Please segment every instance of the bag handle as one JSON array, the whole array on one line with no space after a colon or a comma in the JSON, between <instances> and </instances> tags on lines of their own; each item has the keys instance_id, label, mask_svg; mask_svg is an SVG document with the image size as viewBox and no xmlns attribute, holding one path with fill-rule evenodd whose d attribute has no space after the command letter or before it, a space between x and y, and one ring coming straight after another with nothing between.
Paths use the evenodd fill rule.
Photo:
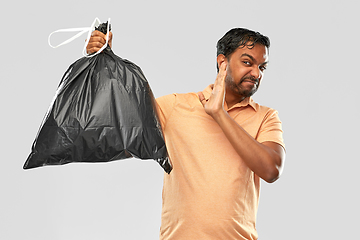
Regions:
<instances>
[{"instance_id":1,"label":"bag handle","mask_svg":"<svg viewBox=\"0 0 360 240\"><path fill-rule=\"evenodd\" d=\"M69 43L78 38L85 33L88 32L88 34L83 50L83 56L88 57L92 57L98 54L104 50L107 47L109 39L109 34L107 34L106 35L106 42L103 47L96 52L97 53L91 54L92 55L87 54L86 48L89 42L92 33L95 29L95 27L99 26L101 22L98 18L95 18L95 19L92 24L91 27L82 28L78 28L60 29L53 32L49 35L48 40L48 44L53 48L57 48L61 46ZM79 33L59 44L55 46L54 47L51 43L51 36L56 33L60 33L61 32L79 32ZM110 17L108 20L107 31L107 33L109 32L110 21Z\"/></svg>"}]
</instances>

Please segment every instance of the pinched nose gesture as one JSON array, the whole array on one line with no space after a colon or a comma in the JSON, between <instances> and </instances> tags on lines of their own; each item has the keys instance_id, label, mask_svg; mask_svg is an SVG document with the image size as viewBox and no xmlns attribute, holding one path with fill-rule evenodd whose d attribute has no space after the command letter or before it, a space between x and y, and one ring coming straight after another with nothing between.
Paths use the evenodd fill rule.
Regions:
<instances>
[{"instance_id":1,"label":"pinched nose gesture","mask_svg":"<svg viewBox=\"0 0 360 240\"><path fill-rule=\"evenodd\" d=\"M222 62L219 69L219 72L215 81L215 82L212 87L212 92L209 98L210 99L205 99L205 98L202 92L198 92L199 99L203 106L204 106L205 112L214 118L220 111L224 111L225 91L225 80L227 73L227 64L226 62Z\"/></svg>"}]
</instances>

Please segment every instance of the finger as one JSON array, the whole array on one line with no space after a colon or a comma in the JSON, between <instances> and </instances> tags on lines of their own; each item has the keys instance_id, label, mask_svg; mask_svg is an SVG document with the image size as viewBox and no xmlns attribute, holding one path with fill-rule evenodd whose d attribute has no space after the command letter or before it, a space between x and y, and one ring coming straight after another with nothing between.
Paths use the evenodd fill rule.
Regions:
<instances>
[{"instance_id":1,"label":"finger","mask_svg":"<svg viewBox=\"0 0 360 240\"><path fill-rule=\"evenodd\" d=\"M111 41L113 37L113 36L112 32L110 32L108 33L109 37L109 41Z\"/></svg>"},{"instance_id":2,"label":"finger","mask_svg":"<svg viewBox=\"0 0 360 240\"><path fill-rule=\"evenodd\" d=\"M112 48L112 40L113 36L112 32L107 33L109 34L108 45L109 43L110 48Z\"/></svg>"},{"instance_id":3,"label":"finger","mask_svg":"<svg viewBox=\"0 0 360 240\"><path fill-rule=\"evenodd\" d=\"M204 101L205 99L205 97L203 93L201 92L199 92L197 93L200 101Z\"/></svg>"},{"instance_id":4,"label":"finger","mask_svg":"<svg viewBox=\"0 0 360 240\"><path fill-rule=\"evenodd\" d=\"M202 92L198 92L197 94L201 103L203 104L201 105L205 105L207 101L205 98L204 94Z\"/></svg>"},{"instance_id":5,"label":"finger","mask_svg":"<svg viewBox=\"0 0 360 240\"><path fill-rule=\"evenodd\" d=\"M224 62L220 65L219 73L219 77L222 79L225 79L227 72L227 64L228 63Z\"/></svg>"},{"instance_id":6,"label":"finger","mask_svg":"<svg viewBox=\"0 0 360 240\"><path fill-rule=\"evenodd\" d=\"M220 64L219 72L215 81L214 86L222 85L225 81L225 80L227 73L227 64L228 63L224 62Z\"/></svg>"},{"instance_id":7,"label":"finger","mask_svg":"<svg viewBox=\"0 0 360 240\"><path fill-rule=\"evenodd\" d=\"M92 54L97 52L101 49L99 48L87 48L86 52L87 50L87 54Z\"/></svg>"},{"instance_id":8,"label":"finger","mask_svg":"<svg viewBox=\"0 0 360 240\"><path fill-rule=\"evenodd\" d=\"M104 38L106 35L98 31L94 31L92 34L91 38L89 39L88 46L87 44L86 50L88 54L91 54L98 51L103 47L106 42L106 39Z\"/></svg>"},{"instance_id":9,"label":"finger","mask_svg":"<svg viewBox=\"0 0 360 240\"><path fill-rule=\"evenodd\" d=\"M97 30L96 30L92 32L91 36L94 37L101 37L105 39L106 37L107 36L103 33Z\"/></svg>"},{"instance_id":10,"label":"finger","mask_svg":"<svg viewBox=\"0 0 360 240\"><path fill-rule=\"evenodd\" d=\"M107 34L105 34L97 30L96 30L92 32L92 38L97 39L97 40L102 39L101 41L105 44L106 42L107 35L109 35L109 39L108 40L111 45L111 42L113 37L113 33L111 31Z\"/></svg>"},{"instance_id":11,"label":"finger","mask_svg":"<svg viewBox=\"0 0 360 240\"><path fill-rule=\"evenodd\" d=\"M89 40L89 43L98 42L102 44L103 46L106 42L106 35L99 31L95 30L96 31L93 31Z\"/></svg>"},{"instance_id":12,"label":"finger","mask_svg":"<svg viewBox=\"0 0 360 240\"><path fill-rule=\"evenodd\" d=\"M103 37L94 36L90 38L89 43L101 43L103 46L106 42L106 39L102 38Z\"/></svg>"},{"instance_id":13,"label":"finger","mask_svg":"<svg viewBox=\"0 0 360 240\"><path fill-rule=\"evenodd\" d=\"M102 44L98 42L91 42L93 43L89 43L86 48L88 54L90 54L98 51L102 48L104 44Z\"/></svg>"}]
</instances>

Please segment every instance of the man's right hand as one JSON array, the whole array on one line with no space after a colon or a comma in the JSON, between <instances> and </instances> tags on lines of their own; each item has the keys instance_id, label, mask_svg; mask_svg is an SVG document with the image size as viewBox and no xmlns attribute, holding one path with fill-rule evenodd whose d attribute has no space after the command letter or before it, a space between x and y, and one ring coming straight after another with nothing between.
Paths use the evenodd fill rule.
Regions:
<instances>
[{"instance_id":1,"label":"man's right hand","mask_svg":"<svg viewBox=\"0 0 360 240\"><path fill-rule=\"evenodd\" d=\"M98 51L103 47L106 42L106 35L99 31L95 30L96 31L93 31L88 44L86 48L87 53L90 54L94 53ZM109 39L108 43L110 47L111 49L112 47L112 39L113 35L112 32L109 32Z\"/></svg>"}]
</instances>

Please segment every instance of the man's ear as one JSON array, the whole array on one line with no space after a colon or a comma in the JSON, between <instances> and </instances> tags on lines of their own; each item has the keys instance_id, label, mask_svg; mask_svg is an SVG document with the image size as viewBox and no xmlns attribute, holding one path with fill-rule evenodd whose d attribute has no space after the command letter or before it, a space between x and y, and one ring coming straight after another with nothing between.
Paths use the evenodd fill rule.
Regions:
<instances>
[{"instance_id":1,"label":"man's ear","mask_svg":"<svg viewBox=\"0 0 360 240\"><path fill-rule=\"evenodd\" d=\"M226 62L227 64L227 58L224 56L226 55L220 54L217 56L217 66L218 70L219 70L221 63Z\"/></svg>"}]
</instances>

